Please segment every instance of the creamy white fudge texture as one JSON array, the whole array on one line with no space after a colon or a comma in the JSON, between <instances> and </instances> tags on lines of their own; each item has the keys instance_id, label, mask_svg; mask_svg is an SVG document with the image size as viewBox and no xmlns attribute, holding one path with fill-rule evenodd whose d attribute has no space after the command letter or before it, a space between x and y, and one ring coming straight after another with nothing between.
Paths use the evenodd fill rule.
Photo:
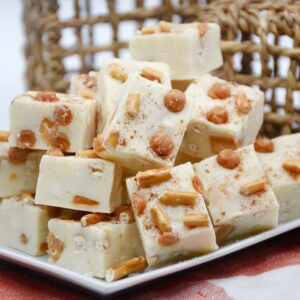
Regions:
<instances>
[{"instance_id":1,"label":"creamy white fudge texture","mask_svg":"<svg viewBox=\"0 0 300 300\"><path fill-rule=\"evenodd\" d=\"M99 89L97 98L101 99L101 121L97 131L100 132L103 130L106 123L111 121L120 99L122 89L129 75L134 73L143 74L149 77L150 76L147 72L147 68L157 73L160 83L169 87L171 87L171 83L169 67L165 63L149 62L111 58L113 59L107 59L103 64L101 68L101 74L98 80L98 84L101 88ZM151 80L158 80L154 77L151 77ZM146 70L146 74L142 72L142 70Z\"/></svg>"},{"instance_id":2,"label":"creamy white fudge texture","mask_svg":"<svg viewBox=\"0 0 300 300\"><path fill-rule=\"evenodd\" d=\"M142 187L137 179L141 173L138 173L136 177L127 179L127 186L129 195L132 203L139 232L142 240L148 263L151 266L162 264L169 261L176 261L186 257L191 257L200 255L217 249L216 238L204 201L202 194L200 194L197 179L190 163L188 163L173 168L167 169L154 170L152 174L145 172L146 176L146 181L155 179L149 187ZM174 205L160 202L161 196L170 191L176 193L187 193L189 197L194 196L194 203L178 203ZM169 226L165 233L161 232L156 223L152 214L153 209L158 209L165 219ZM204 223L194 227L187 227L184 223L185 216L192 216L194 215L203 219ZM165 175L160 176L162 171Z\"/></svg>"},{"instance_id":3,"label":"creamy white fudge texture","mask_svg":"<svg viewBox=\"0 0 300 300\"><path fill-rule=\"evenodd\" d=\"M12 102L10 108L10 130L11 132L9 140L10 145L25 148L46 150L55 147L59 148L65 152L75 152L78 150L91 148L93 139L96 132L96 117L97 107L96 100L88 99L74 95L60 94L52 92L35 92L29 91L15 98Z\"/></svg>"},{"instance_id":4,"label":"creamy white fudge texture","mask_svg":"<svg viewBox=\"0 0 300 300\"><path fill-rule=\"evenodd\" d=\"M19 194L26 191L34 193L38 176L39 169L39 165L43 152L39 151L29 151L21 149L14 148L10 148L7 142L0 142L0 197L7 197Z\"/></svg>"},{"instance_id":5,"label":"creamy white fudge texture","mask_svg":"<svg viewBox=\"0 0 300 300\"><path fill-rule=\"evenodd\" d=\"M48 210L34 205L31 197L22 199L16 196L0 200L0 244L16 249L31 255L36 255L36 256L45 254L47 247L47 241L46 241L48 230L47 225L51 216Z\"/></svg>"},{"instance_id":6,"label":"creamy white fudge texture","mask_svg":"<svg viewBox=\"0 0 300 300\"><path fill-rule=\"evenodd\" d=\"M52 219L49 222L49 234L52 234L53 245L57 247L57 251L53 251L58 255L49 258L49 262L78 272L88 276L104 278L107 270L122 262L139 255L143 254L143 249L135 223L126 224L115 221L107 222L102 222L92 225L86 227L82 227L79 221Z\"/></svg>"},{"instance_id":7,"label":"creamy white fudge texture","mask_svg":"<svg viewBox=\"0 0 300 300\"><path fill-rule=\"evenodd\" d=\"M223 62L220 46L220 29L219 25L211 23L204 24L194 23L188 24L171 24L170 32L162 32L157 28L152 34L145 34L139 31L136 36L130 40L129 47L132 58L138 60L164 62L168 64L170 68L172 80L187 80L196 78L221 66Z\"/></svg>"},{"instance_id":8,"label":"creamy white fudge texture","mask_svg":"<svg viewBox=\"0 0 300 300\"><path fill-rule=\"evenodd\" d=\"M111 122L105 129L102 136L103 138L105 151L101 152L101 157L110 159L120 163L134 174L141 170L151 169L161 167L173 166L174 162L176 156L188 123L191 117L194 106L193 98L183 103L178 112L171 111L165 104L165 96L171 92L170 88L152 81L148 80L137 75L131 75L124 87L118 108ZM131 108L130 103L131 100L137 100L138 105ZM137 111L132 111L135 107Z\"/></svg>"},{"instance_id":9,"label":"creamy white fudge texture","mask_svg":"<svg viewBox=\"0 0 300 300\"><path fill-rule=\"evenodd\" d=\"M298 173L290 172L283 168L284 161L291 159L300 161L300 134L293 134L291 135L282 136L272 140L275 149L272 152L268 153L257 152L258 155L266 173L268 180L276 195L280 206L279 219L281 223L300 217L300 177Z\"/></svg>"},{"instance_id":10,"label":"creamy white fudge texture","mask_svg":"<svg viewBox=\"0 0 300 300\"><path fill-rule=\"evenodd\" d=\"M203 182L206 194L206 202L209 213L216 232L218 244L222 244L227 241L242 238L249 235L272 228L277 226L279 206L275 195L271 187L267 184L263 185L263 189L254 193L247 195L241 193L241 186L255 184L257 181L265 179L265 173L252 145L235 150L235 153L239 156L240 160L239 164L234 169L228 169L219 164L216 156L208 158L194 165L195 172Z\"/></svg>"},{"instance_id":11,"label":"creamy white fudge texture","mask_svg":"<svg viewBox=\"0 0 300 300\"><path fill-rule=\"evenodd\" d=\"M91 71L87 74L78 74L74 75L71 79L70 86L70 94L73 94L78 95L85 98L91 99L95 99L97 94L98 88L98 79L100 75L100 72Z\"/></svg>"},{"instance_id":12,"label":"creamy white fudge texture","mask_svg":"<svg viewBox=\"0 0 300 300\"><path fill-rule=\"evenodd\" d=\"M188 100L196 102L194 113L186 131L180 151L194 158L202 159L216 154L221 150L227 148L236 148L254 143L255 139L263 121L263 113L264 97L263 93L246 86L230 83L208 74L202 76L190 85L185 93ZM212 98L210 93L214 92L214 88L218 89L218 84L221 85L221 89L225 90L225 99L220 99L217 94Z\"/></svg>"},{"instance_id":13,"label":"creamy white fudge texture","mask_svg":"<svg viewBox=\"0 0 300 300\"><path fill-rule=\"evenodd\" d=\"M64 157L60 157L45 155L42 159L40 166L40 173L38 179L35 203L40 204L59 207L85 211L109 213L113 211L121 202L121 182L122 172L120 167L114 163L96 158L85 158L70 156Z\"/></svg>"}]
</instances>

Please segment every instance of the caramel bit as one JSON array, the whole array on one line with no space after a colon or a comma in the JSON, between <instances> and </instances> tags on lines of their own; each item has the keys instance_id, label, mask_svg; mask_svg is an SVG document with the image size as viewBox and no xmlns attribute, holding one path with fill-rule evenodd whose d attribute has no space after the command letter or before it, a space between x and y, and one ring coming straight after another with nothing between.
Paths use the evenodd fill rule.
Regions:
<instances>
[{"instance_id":1,"label":"caramel bit","mask_svg":"<svg viewBox=\"0 0 300 300\"><path fill-rule=\"evenodd\" d=\"M136 92L132 92L128 94L126 105L126 112L130 117L134 117L138 114L140 107L140 94Z\"/></svg>"},{"instance_id":2,"label":"caramel bit","mask_svg":"<svg viewBox=\"0 0 300 300\"><path fill-rule=\"evenodd\" d=\"M122 82L123 83L127 80L128 76L125 70L121 67L119 65L113 64L110 69L110 73L111 77Z\"/></svg>"},{"instance_id":3,"label":"caramel bit","mask_svg":"<svg viewBox=\"0 0 300 300\"><path fill-rule=\"evenodd\" d=\"M64 243L57 238L56 238L52 232L49 232L47 239L48 247L48 253L51 258L55 261L59 259L64 249Z\"/></svg>"},{"instance_id":4,"label":"caramel bit","mask_svg":"<svg viewBox=\"0 0 300 300\"><path fill-rule=\"evenodd\" d=\"M158 24L158 29L159 27L160 32L168 33L172 31L172 23L171 23L164 21L160 21Z\"/></svg>"},{"instance_id":5,"label":"caramel bit","mask_svg":"<svg viewBox=\"0 0 300 300\"><path fill-rule=\"evenodd\" d=\"M239 144L235 139L230 137L214 136L210 136L209 139L212 150L213 153L217 154L221 151L225 149L237 149L239 145Z\"/></svg>"},{"instance_id":6,"label":"caramel bit","mask_svg":"<svg viewBox=\"0 0 300 300\"><path fill-rule=\"evenodd\" d=\"M72 122L73 116L71 111L68 107L64 105L65 106L60 107L56 107L54 113L54 119L57 124L62 126L66 126L70 124Z\"/></svg>"},{"instance_id":7,"label":"caramel bit","mask_svg":"<svg viewBox=\"0 0 300 300\"><path fill-rule=\"evenodd\" d=\"M35 97L35 100L43 102L55 102L59 101L59 98L57 97L55 92L47 91L43 92L38 92Z\"/></svg>"},{"instance_id":8,"label":"caramel bit","mask_svg":"<svg viewBox=\"0 0 300 300\"><path fill-rule=\"evenodd\" d=\"M207 215L205 214L185 214L183 218L183 225L189 228L204 227L208 227L209 225L209 219Z\"/></svg>"},{"instance_id":9,"label":"caramel bit","mask_svg":"<svg viewBox=\"0 0 300 300\"><path fill-rule=\"evenodd\" d=\"M159 236L158 241L158 242L161 246L166 247L171 246L179 242L179 238L177 233L175 232L166 232Z\"/></svg>"},{"instance_id":10,"label":"caramel bit","mask_svg":"<svg viewBox=\"0 0 300 300\"><path fill-rule=\"evenodd\" d=\"M156 26L152 26L150 27L144 27L141 29L141 33L144 34L153 34L157 32L157 28Z\"/></svg>"},{"instance_id":11,"label":"caramel bit","mask_svg":"<svg viewBox=\"0 0 300 300\"><path fill-rule=\"evenodd\" d=\"M25 129L27 130L23 130L19 133L17 141L17 146L21 148L32 148L35 146L36 142L36 138L35 133L31 130Z\"/></svg>"},{"instance_id":12,"label":"caramel bit","mask_svg":"<svg viewBox=\"0 0 300 300\"><path fill-rule=\"evenodd\" d=\"M166 134L159 132L160 133L156 133L154 136L153 135L150 141L150 147L158 156L163 157L170 155L174 148L174 144L172 140L172 137Z\"/></svg>"},{"instance_id":13,"label":"caramel bit","mask_svg":"<svg viewBox=\"0 0 300 300\"><path fill-rule=\"evenodd\" d=\"M246 195L250 195L258 193L264 191L266 187L266 178L264 177L260 179L253 182L247 183L241 186L240 189L240 193Z\"/></svg>"},{"instance_id":14,"label":"caramel bit","mask_svg":"<svg viewBox=\"0 0 300 300\"><path fill-rule=\"evenodd\" d=\"M90 199L86 197L78 195L77 195L75 196L74 196L73 200L73 204L78 205L86 205L90 206L99 205L99 202L95 200Z\"/></svg>"},{"instance_id":15,"label":"caramel bit","mask_svg":"<svg viewBox=\"0 0 300 300\"><path fill-rule=\"evenodd\" d=\"M56 148L53 148L49 149L46 153L46 155L61 157L64 157L64 153L60 150L62 149Z\"/></svg>"},{"instance_id":16,"label":"caramel bit","mask_svg":"<svg viewBox=\"0 0 300 300\"><path fill-rule=\"evenodd\" d=\"M230 95L230 90L227 84L225 83L216 83L215 82L208 92L208 96L212 98L213 99L218 99L223 100L229 97Z\"/></svg>"},{"instance_id":17,"label":"caramel bit","mask_svg":"<svg viewBox=\"0 0 300 300\"><path fill-rule=\"evenodd\" d=\"M205 35L208 30L208 25L205 23L199 23L198 27L199 35L201 38Z\"/></svg>"},{"instance_id":18,"label":"caramel bit","mask_svg":"<svg viewBox=\"0 0 300 300\"><path fill-rule=\"evenodd\" d=\"M236 104L238 111L244 114L246 114L250 112L251 108L251 103L249 99L248 100L246 96L243 92L239 92L236 96Z\"/></svg>"},{"instance_id":19,"label":"caramel bit","mask_svg":"<svg viewBox=\"0 0 300 300\"><path fill-rule=\"evenodd\" d=\"M125 206L121 206L117 207L114 213L115 217L122 223L127 223L125 224L133 223L134 221L134 214L131 207L127 205L123 205Z\"/></svg>"},{"instance_id":20,"label":"caramel bit","mask_svg":"<svg viewBox=\"0 0 300 300\"><path fill-rule=\"evenodd\" d=\"M95 97L94 92L88 89L84 89L79 91L79 96L80 96L87 99L93 99Z\"/></svg>"},{"instance_id":21,"label":"caramel bit","mask_svg":"<svg viewBox=\"0 0 300 300\"><path fill-rule=\"evenodd\" d=\"M163 77L163 73L161 71L154 69L150 67L145 67L141 70L141 74L140 75L145 78L152 81L156 81L160 83L162 82Z\"/></svg>"},{"instance_id":22,"label":"caramel bit","mask_svg":"<svg viewBox=\"0 0 300 300\"><path fill-rule=\"evenodd\" d=\"M159 231L162 234L166 232L170 232L172 229L169 221L160 208L156 207L151 207L150 209L150 213L154 224L155 226Z\"/></svg>"},{"instance_id":23,"label":"caramel bit","mask_svg":"<svg viewBox=\"0 0 300 300\"><path fill-rule=\"evenodd\" d=\"M93 149L98 156L100 156L101 152L103 152L107 150L104 147L104 143L103 139L101 135L98 135L98 136L94 138L93 143Z\"/></svg>"},{"instance_id":24,"label":"caramel bit","mask_svg":"<svg viewBox=\"0 0 300 300\"><path fill-rule=\"evenodd\" d=\"M7 131L0 130L0 142L8 142L9 137L10 133L11 132Z\"/></svg>"},{"instance_id":25,"label":"caramel bit","mask_svg":"<svg viewBox=\"0 0 300 300\"><path fill-rule=\"evenodd\" d=\"M26 235L23 233L22 233L20 237L20 242L24 245L26 245L28 243L28 239Z\"/></svg>"},{"instance_id":26,"label":"caramel bit","mask_svg":"<svg viewBox=\"0 0 300 300\"><path fill-rule=\"evenodd\" d=\"M24 149L16 147L10 147L8 151L8 158L10 163L17 165L23 164L27 159L29 152L27 149Z\"/></svg>"},{"instance_id":27,"label":"caramel bit","mask_svg":"<svg viewBox=\"0 0 300 300\"><path fill-rule=\"evenodd\" d=\"M23 200L27 198L34 200L33 199L33 193L29 192L24 192L20 194L20 199Z\"/></svg>"},{"instance_id":28,"label":"caramel bit","mask_svg":"<svg viewBox=\"0 0 300 300\"><path fill-rule=\"evenodd\" d=\"M106 275L106 281L110 282L115 281L124 277L132 273L140 271L145 269L148 265L146 260L144 256L138 256L140 257L135 257L124 262L116 266L111 269L107 270Z\"/></svg>"},{"instance_id":29,"label":"caramel bit","mask_svg":"<svg viewBox=\"0 0 300 300\"><path fill-rule=\"evenodd\" d=\"M165 193L158 198L158 200L161 204L170 206L189 205L193 205L196 203L198 195L197 193L184 192L180 192L166 191Z\"/></svg>"},{"instance_id":30,"label":"caramel bit","mask_svg":"<svg viewBox=\"0 0 300 300\"><path fill-rule=\"evenodd\" d=\"M47 118L44 118L41 123L40 126L39 130L44 141L46 143L49 145L51 145L54 138L57 132L58 128L57 129L57 124L51 120Z\"/></svg>"},{"instance_id":31,"label":"caramel bit","mask_svg":"<svg viewBox=\"0 0 300 300\"><path fill-rule=\"evenodd\" d=\"M153 185L161 183L169 180L172 179L172 175L170 171L170 169L164 168L160 169L149 170L144 172L138 172L136 176L137 182L139 187L144 188L148 188L152 186Z\"/></svg>"},{"instance_id":32,"label":"caramel bit","mask_svg":"<svg viewBox=\"0 0 300 300\"><path fill-rule=\"evenodd\" d=\"M48 250L48 246L47 242L42 242L40 245L40 251L42 252L46 252Z\"/></svg>"},{"instance_id":33,"label":"caramel bit","mask_svg":"<svg viewBox=\"0 0 300 300\"><path fill-rule=\"evenodd\" d=\"M203 195L204 195L204 187L201 181L198 176L194 175L192 178L192 183L195 190L199 193Z\"/></svg>"},{"instance_id":34,"label":"caramel bit","mask_svg":"<svg viewBox=\"0 0 300 300\"><path fill-rule=\"evenodd\" d=\"M217 158L217 162L223 167L227 169L234 169L239 166L240 162L240 157L238 154L238 153L231 149L224 149L218 154Z\"/></svg>"},{"instance_id":35,"label":"caramel bit","mask_svg":"<svg viewBox=\"0 0 300 300\"><path fill-rule=\"evenodd\" d=\"M165 95L164 100L164 104L167 108L170 111L176 113L181 111L184 109L186 102L186 98L185 94L181 91L176 89L172 89Z\"/></svg>"},{"instance_id":36,"label":"caramel bit","mask_svg":"<svg viewBox=\"0 0 300 300\"><path fill-rule=\"evenodd\" d=\"M60 132L56 134L51 143L54 148L58 148L65 152L69 149L70 145L69 139L68 138L66 134Z\"/></svg>"},{"instance_id":37,"label":"caramel bit","mask_svg":"<svg viewBox=\"0 0 300 300\"><path fill-rule=\"evenodd\" d=\"M76 156L82 158L98 158L98 156L95 152L94 150L80 150L76 152Z\"/></svg>"},{"instance_id":38,"label":"caramel bit","mask_svg":"<svg viewBox=\"0 0 300 300\"><path fill-rule=\"evenodd\" d=\"M82 227L86 227L92 225L93 225L102 221L106 219L107 215L106 215L102 213L89 213L91 214L87 214L80 219L81 225Z\"/></svg>"},{"instance_id":39,"label":"caramel bit","mask_svg":"<svg viewBox=\"0 0 300 300\"><path fill-rule=\"evenodd\" d=\"M300 174L300 162L299 160L291 159L287 159L283 164L282 166L286 171L297 174Z\"/></svg>"},{"instance_id":40,"label":"caramel bit","mask_svg":"<svg viewBox=\"0 0 300 300\"><path fill-rule=\"evenodd\" d=\"M274 145L271 139L265 138L266 137L262 137L257 139L254 145L254 147L257 152L264 153L270 153L274 151Z\"/></svg>"},{"instance_id":41,"label":"caramel bit","mask_svg":"<svg viewBox=\"0 0 300 300\"><path fill-rule=\"evenodd\" d=\"M229 118L228 113L225 107L221 106L217 106L213 108L207 113L207 120L215 124L223 124L227 123Z\"/></svg>"},{"instance_id":42,"label":"caramel bit","mask_svg":"<svg viewBox=\"0 0 300 300\"><path fill-rule=\"evenodd\" d=\"M110 133L106 141L107 144L114 149L117 147L119 140L119 131L115 130L111 132Z\"/></svg>"},{"instance_id":43,"label":"caramel bit","mask_svg":"<svg viewBox=\"0 0 300 300\"><path fill-rule=\"evenodd\" d=\"M141 216L144 212L145 209L147 205L147 201L139 195L137 194L133 194L131 200L132 204L135 209L138 216Z\"/></svg>"}]
</instances>

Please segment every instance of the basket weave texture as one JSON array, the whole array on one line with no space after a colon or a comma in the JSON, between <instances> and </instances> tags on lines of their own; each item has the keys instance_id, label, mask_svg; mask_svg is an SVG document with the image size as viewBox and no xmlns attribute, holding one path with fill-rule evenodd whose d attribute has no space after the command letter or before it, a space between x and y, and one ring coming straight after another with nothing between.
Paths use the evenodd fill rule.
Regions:
<instances>
[{"instance_id":1,"label":"basket weave texture","mask_svg":"<svg viewBox=\"0 0 300 300\"><path fill-rule=\"evenodd\" d=\"M155 6L149 7L148 0L129 0L131 7L126 11L119 10L121 1L109 0L24 0L23 18L25 26L27 40L25 50L27 64L26 75L28 89L41 90L67 91L71 74L77 72L86 72L98 68L103 57L123 57L127 55L126 51L128 39L132 36L121 37L122 27L126 23L134 26L132 33L143 26L161 20L180 22L190 22L197 19L204 22L216 22L220 24L222 32L222 40L221 44L224 60L224 66L215 72L219 76L231 81L252 86L259 86L266 94L265 117L262 133L271 136L300 131L300 1L279 0L275 1L220 0L210 1L206 6L205 1L189 0L162 0ZM66 32L73 35L73 43L65 43L64 39ZM102 42L98 38L102 36L107 36L107 31L111 32L111 40ZM69 11L69 17L62 16L63 11ZM63 8L67 1L71 6L67 8Z\"/></svg>"}]
</instances>

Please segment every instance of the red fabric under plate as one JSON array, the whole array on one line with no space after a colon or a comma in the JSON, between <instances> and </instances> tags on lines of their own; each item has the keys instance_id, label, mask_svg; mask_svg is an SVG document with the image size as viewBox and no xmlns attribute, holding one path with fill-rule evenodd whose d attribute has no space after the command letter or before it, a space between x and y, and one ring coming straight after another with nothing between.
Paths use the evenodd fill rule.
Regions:
<instances>
[{"instance_id":1,"label":"red fabric under plate","mask_svg":"<svg viewBox=\"0 0 300 300\"><path fill-rule=\"evenodd\" d=\"M226 300L231 299L223 289L208 282L211 279L229 278L233 276L243 275L252 276L260 274L267 271L287 266L300 264L300 228L281 236L244 250L208 264L158 280L146 285L132 290L121 296L122 299L143 299L147 300L154 299L203 299L208 300L219 299ZM71 286L65 286L55 282L51 279L4 262L0 262L0 299L12 299L16 300L23 299L70 299L74 300L81 299L94 299L92 296Z\"/></svg>"}]
</instances>

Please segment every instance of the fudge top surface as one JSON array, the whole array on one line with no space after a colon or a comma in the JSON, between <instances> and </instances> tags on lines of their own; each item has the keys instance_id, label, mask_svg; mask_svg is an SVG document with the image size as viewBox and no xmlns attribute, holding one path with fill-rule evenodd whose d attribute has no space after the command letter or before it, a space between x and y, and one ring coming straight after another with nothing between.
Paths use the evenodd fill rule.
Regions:
<instances>
[{"instance_id":1,"label":"fudge top surface","mask_svg":"<svg viewBox=\"0 0 300 300\"><path fill-rule=\"evenodd\" d=\"M265 173L252 145L235 150L240 159L239 165L232 169L225 168L218 163L217 156L208 158L194 165L196 173L202 181L205 189L206 197L206 202L214 225L220 224L232 219L246 214L255 213L278 205L276 198L272 190L267 183L262 191L247 195L241 193L241 188L246 185L254 183L265 178Z\"/></svg>"},{"instance_id":2,"label":"fudge top surface","mask_svg":"<svg viewBox=\"0 0 300 300\"><path fill-rule=\"evenodd\" d=\"M57 105L78 106L83 106L88 107L95 104L97 100L89 99L76 95L66 94L51 92L42 92L32 91L28 91L18 96L11 102L12 107L15 103L19 102L38 105L46 105L52 107L56 107Z\"/></svg>"},{"instance_id":3,"label":"fudge top surface","mask_svg":"<svg viewBox=\"0 0 300 300\"><path fill-rule=\"evenodd\" d=\"M97 89L98 83L98 79L100 75L100 72L94 71L90 71L89 73L85 74L76 74L72 76L71 82L74 83L76 82L77 83L85 87L86 88L91 90L95 92Z\"/></svg>"},{"instance_id":4,"label":"fudge top surface","mask_svg":"<svg viewBox=\"0 0 300 300\"><path fill-rule=\"evenodd\" d=\"M234 131L240 128L256 105L263 105L264 100L264 96L262 92L246 86L228 82L212 75L206 74L194 81L185 92L187 99L194 99L196 104L192 120L196 121L199 120L208 125L218 128L230 129ZM214 107L224 107L228 114L228 121L222 124L216 124L208 120L208 114ZM224 84L228 97L219 100L218 95L214 95L213 98L209 95L215 84ZM241 112L238 107L237 95L246 95L246 101L250 106L248 111Z\"/></svg>"},{"instance_id":5,"label":"fudge top surface","mask_svg":"<svg viewBox=\"0 0 300 300\"><path fill-rule=\"evenodd\" d=\"M172 232L178 233L179 239L189 233L193 234L199 232L209 232L211 229L211 224L205 204L203 196L196 190L193 184L195 173L192 167L191 162L171 168L159 169L168 171L172 177L166 181L154 184L147 188L140 187L138 183L137 177L127 178L127 188L134 208L137 221L140 225L142 232L147 235L147 239L156 240L160 233L154 224L150 212L151 208L159 208L169 221L172 228ZM177 205L175 206L162 204L158 198L168 191L178 192L194 193L197 198L194 205ZM192 228L188 228L184 226L183 221L184 216L190 214L203 214L208 216L208 226ZM139 214L136 209L134 204L133 195L137 195L148 202L143 212ZM144 175L150 171L142 172Z\"/></svg>"},{"instance_id":6,"label":"fudge top surface","mask_svg":"<svg viewBox=\"0 0 300 300\"><path fill-rule=\"evenodd\" d=\"M146 79L135 74L130 76L126 83L126 87L124 87L119 106L110 124L105 129L103 133L103 137L105 144L112 133L118 133L118 143L115 149L117 151L130 152L143 154L151 159L167 162L172 160L176 154L187 125L191 117L194 104L193 99L187 101L182 109L176 113L171 111L165 106L164 101L165 96L172 90L168 87ZM160 133L171 138L174 146L171 152L167 155L162 157L155 153L150 146L150 141L152 137ZM138 98L139 105L136 114L132 116L128 114L127 109L128 98L134 93Z\"/></svg>"},{"instance_id":7,"label":"fudge top surface","mask_svg":"<svg viewBox=\"0 0 300 300\"><path fill-rule=\"evenodd\" d=\"M289 185L300 184L300 175L294 172L290 172L284 169L283 166L284 162L289 159L296 160L300 161L300 133L293 134L279 137L272 139L274 147L273 152L269 153L265 153L257 152L265 170L268 178L272 187L277 187Z\"/></svg>"}]
</instances>

